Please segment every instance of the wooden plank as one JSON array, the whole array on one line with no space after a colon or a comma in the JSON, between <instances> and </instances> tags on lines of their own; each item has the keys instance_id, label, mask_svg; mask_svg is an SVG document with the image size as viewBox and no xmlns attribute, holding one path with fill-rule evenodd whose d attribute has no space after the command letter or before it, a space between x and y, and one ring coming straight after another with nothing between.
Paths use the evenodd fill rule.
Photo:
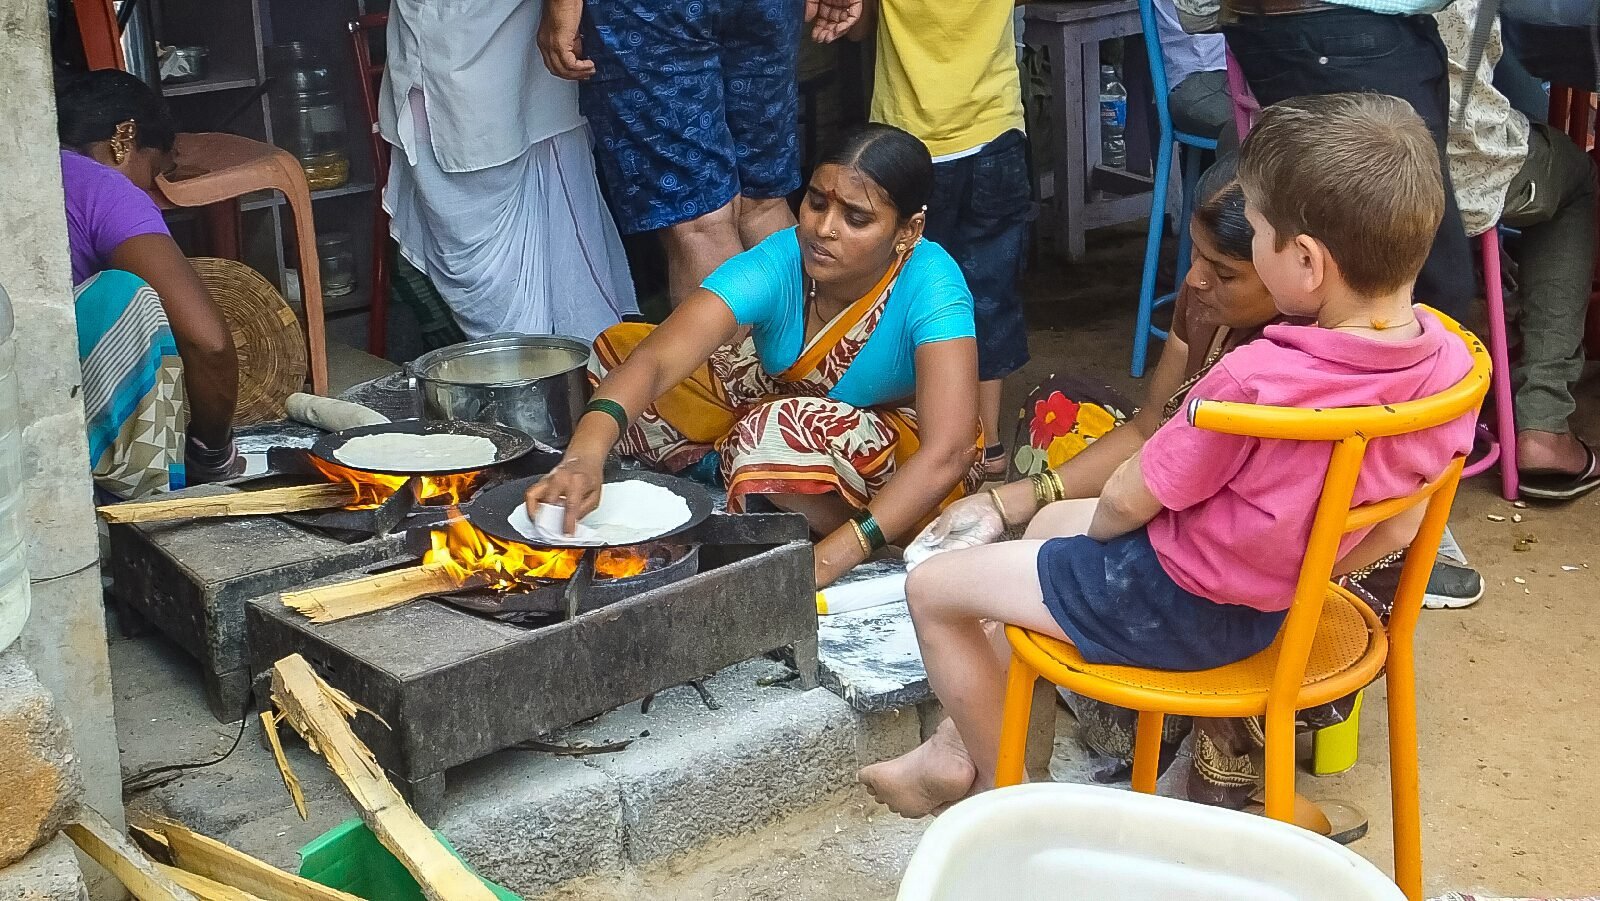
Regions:
<instances>
[{"instance_id":1,"label":"wooden plank","mask_svg":"<svg viewBox=\"0 0 1600 901\"><path fill-rule=\"evenodd\" d=\"M157 500L122 503L98 507L98 514L109 523L157 522L184 519L274 514L341 507L357 500L355 486L344 484L313 484L199 497L173 497Z\"/></svg>"},{"instance_id":2,"label":"wooden plank","mask_svg":"<svg viewBox=\"0 0 1600 901\"><path fill-rule=\"evenodd\" d=\"M116 877L137 901L197 901L196 897L162 873L157 865L93 809L83 806L77 815L75 821L66 825L63 830L82 852Z\"/></svg>"},{"instance_id":3,"label":"wooden plank","mask_svg":"<svg viewBox=\"0 0 1600 901\"><path fill-rule=\"evenodd\" d=\"M327 685L297 653L278 661L272 669L272 699L287 720L327 761L374 834L407 868L430 901L495 901L495 895L462 862L452 855L404 800L376 762L370 750L357 739L347 719L357 710L353 702Z\"/></svg>"},{"instance_id":4,"label":"wooden plank","mask_svg":"<svg viewBox=\"0 0 1600 901\"><path fill-rule=\"evenodd\" d=\"M315 588L283 593L281 599L284 605L304 615L314 623L329 623L402 605L426 596L484 583L483 578L471 577L459 582L442 564L424 564Z\"/></svg>"},{"instance_id":5,"label":"wooden plank","mask_svg":"<svg viewBox=\"0 0 1600 901\"><path fill-rule=\"evenodd\" d=\"M243 891L268 901L363 901L356 896L323 886L276 868L212 838L196 833L173 821L148 816L133 827L136 834L142 833L168 850L175 865L186 871Z\"/></svg>"},{"instance_id":6,"label":"wooden plank","mask_svg":"<svg viewBox=\"0 0 1600 901\"><path fill-rule=\"evenodd\" d=\"M158 863L157 868L171 880L196 896L199 901L265 901L257 896L244 891L178 868Z\"/></svg>"}]
</instances>

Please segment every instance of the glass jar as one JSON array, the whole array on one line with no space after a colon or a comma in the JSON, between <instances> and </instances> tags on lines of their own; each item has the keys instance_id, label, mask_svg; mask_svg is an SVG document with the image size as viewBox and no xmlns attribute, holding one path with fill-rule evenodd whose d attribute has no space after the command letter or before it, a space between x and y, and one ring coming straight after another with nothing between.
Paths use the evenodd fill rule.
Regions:
<instances>
[{"instance_id":1,"label":"glass jar","mask_svg":"<svg viewBox=\"0 0 1600 901\"><path fill-rule=\"evenodd\" d=\"M312 191L338 187L348 182L350 169L346 117L336 80L320 48L312 42L294 42L267 47L268 71L273 83L271 91L275 141L300 161Z\"/></svg>"},{"instance_id":2,"label":"glass jar","mask_svg":"<svg viewBox=\"0 0 1600 901\"><path fill-rule=\"evenodd\" d=\"M324 298L342 296L350 293L356 288L356 272L354 252L351 236L344 232L328 232L318 236L316 242Z\"/></svg>"}]
</instances>

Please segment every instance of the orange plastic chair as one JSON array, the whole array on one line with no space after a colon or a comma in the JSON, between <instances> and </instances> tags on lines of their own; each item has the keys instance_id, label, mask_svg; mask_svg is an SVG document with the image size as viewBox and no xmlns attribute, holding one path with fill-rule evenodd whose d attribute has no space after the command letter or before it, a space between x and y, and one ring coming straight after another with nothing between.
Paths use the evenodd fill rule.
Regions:
<instances>
[{"instance_id":1,"label":"orange plastic chair","mask_svg":"<svg viewBox=\"0 0 1600 901\"><path fill-rule=\"evenodd\" d=\"M1389 406L1312 410L1200 401L1190 408L1191 421L1199 428L1241 436L1335 443L1290 611L1275 643L1260 654L1221 668L1196 672L1176 672L1086 663L1071 644L1008 625L1005 632L1012 648L996 780L997 787L1021 783L1034 684L1039 678L1103 702L1137 710L1133 787L1140 792L1154 793L1165 714L1215 718L1265 716L1266 814L1290 822L1294 800L1296 711L1345 697L1387 671L1396 882L1409 899L1422 899L1421 853L1413 641L1424 592L1463 469L1464 457L1457 457L1443 473L1410 496L1352 508L1351 503L1368 441L1427 429L1476 411L1490 385L1490 355L1480 340L1446 317L1439 317L1470 348L1474 364L1469 374L1452 388L1427 398ZM1345 534L1387 520L1421 503L1427 503L1421 527L1408 548L1396 600L1386 629L1365 603L1331 581L1340 539Z\"/></svg>"},{"instance_id":2,"label":"orange plastic chair","mask_svg":"<svg viewBox=\"0 0 1600 901\"><path fill-rule=\"evenodd\" d=\"M327 394L328 382L324 309L310 191L302 167L292 155L275 146L238 135L219 133L181 133L176 137L174 173L157 178L158 203L166 207L205 207L215 256L238 259L239 197L262 190L277 190L285 196L294 220L301 294L308 346L312 390L317 394Z\"/></svg>"}]
</instances>

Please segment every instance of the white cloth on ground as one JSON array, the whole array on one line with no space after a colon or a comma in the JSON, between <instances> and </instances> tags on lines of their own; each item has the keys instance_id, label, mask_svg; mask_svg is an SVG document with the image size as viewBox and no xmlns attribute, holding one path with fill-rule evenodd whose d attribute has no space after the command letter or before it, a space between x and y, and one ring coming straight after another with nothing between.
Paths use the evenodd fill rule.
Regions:
<instances>
[{"instance_id":1,"label":"white cloth on ground","mask_svg":"<svg viewBox=\"0 0 1600 901\"><path fill-rule=\"evenodd\" d=\"M391 232L405 258L429 277L470 339L503 332L568 335L588 341L638 308L623 245L596 182L589 129L585 123L532 145L511 162L474 172L446 172L432 148L422 92L415 91L408 106L418 138L414 163L404 154L393 154L384 202L391 217Z\"/></svg>"}]
</instances>

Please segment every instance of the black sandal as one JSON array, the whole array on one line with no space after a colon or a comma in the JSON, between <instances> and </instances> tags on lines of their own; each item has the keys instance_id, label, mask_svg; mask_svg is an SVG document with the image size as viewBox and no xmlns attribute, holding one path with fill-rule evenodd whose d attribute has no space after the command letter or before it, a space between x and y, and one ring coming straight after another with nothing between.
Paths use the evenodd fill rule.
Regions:
<instances>
[{"instance_id":1,"label":"black sandal","mask_svg":"<svg viewBox=\"0 0 1600 901\"><path fill-rule=\"evenodd\" d=\"M1587 459L1584 469L1578 473L1569 473L1541 470L1519 472L1519 489L1522 496L1533 499L1559 501L1568 501L1576 499L1600 487L1600 458L1587 444L1583 444Z\"/></svg>"},{"instance_id":2,"label":"black sandal","mask_svg":"<svg viewBox=\"0 0 1600 901\"><path fill-rule=\"evenodd\" d=\"M984 448L982 463L984 476L987 481L999 481L1005 478L1007 467L1007 457L1004 445L996 443L988 445Z\"/></svg>"}]
</instances>

